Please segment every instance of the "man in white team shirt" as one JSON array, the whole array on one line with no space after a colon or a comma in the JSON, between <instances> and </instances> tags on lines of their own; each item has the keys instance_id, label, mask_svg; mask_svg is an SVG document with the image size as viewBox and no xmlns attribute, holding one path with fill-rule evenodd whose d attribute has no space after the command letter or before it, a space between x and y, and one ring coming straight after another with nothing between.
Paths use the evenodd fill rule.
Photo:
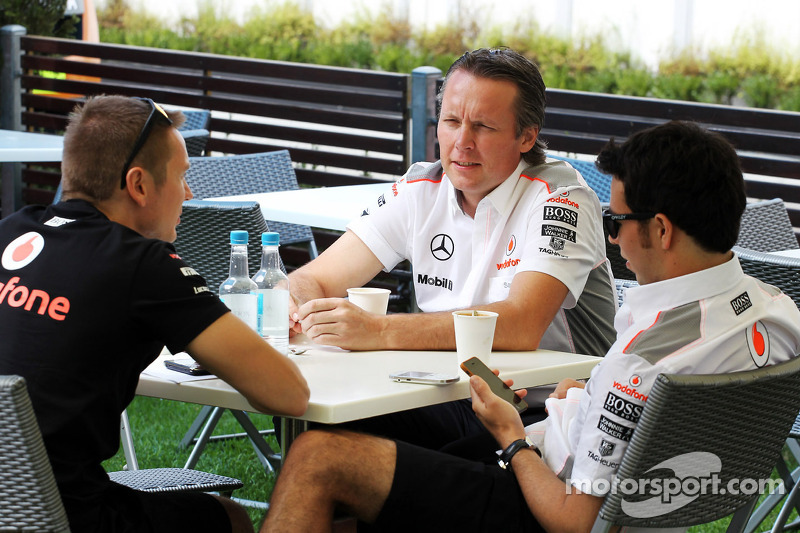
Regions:
<instances>
[{"instance_id":1,"label":"man in white team shirt","mask_svg":"<svg viewBox=\"0 0 800 533\"><path fill-rule=\"evenodd\" d=\"M724 138L687 122L672 122L635 134L621 146L612 142L598 155L598 167L613 175L610 209L604 216L612 242L616 242L641 286L629 289L615 321L617 340L585 384L569 380L562 382L547 402L549 418L526 428L513 407L492 393L481 377L470 377L473 408L503 451L499 460L473 461L403 443L342 431L309 431L296 440L272 495L270 511L262 531L317 531L330 524L336 511L358 516L366 530L391 531L590 531L605 494L591 494L592 487L602 487L616 473L657 373L723 373L753 369L786 361L800 351L800 312L790 298L775 288L745 275L732 251L745 203L744 185L735 150Z\"/></svg>"},{"instance_id":2,"label":"man in white team shirt","mask_svg":"<svg viewBox=\"0 0 800 533\"><path fill-rule=\"evenodd\" d=\"M536 65L518 53L507 49L478 50L465 54L450 67L440 94L441 108L438 125L441 160L435 163L417 163L366 210L370 213L352 222L344 235L316 259L290 275L296 333L301 330L318 343L353 349L456 349L451 310L470 308L499 312L493 348L501 350L533 350L537 347L602 356L613 341L614 292L605 250L598 198L575 169L560 160L546 159L539 133L544 120L545 87ZM381 316L366 313L343 298L347 288L363 286L382 270L388 271L406 258L412 263L416 303L424 313Z\"/></svg>"}]
</instances>

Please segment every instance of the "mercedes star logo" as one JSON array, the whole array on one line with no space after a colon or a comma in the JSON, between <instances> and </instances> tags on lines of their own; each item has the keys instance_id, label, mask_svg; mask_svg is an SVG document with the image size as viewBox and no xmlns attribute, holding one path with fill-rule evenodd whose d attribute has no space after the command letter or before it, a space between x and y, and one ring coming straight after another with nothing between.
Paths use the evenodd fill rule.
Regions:
<instances>
[{"instance_id":1,"label":"mercedes star logo","mask_svg":"<svg viewBox=\"0 0 800 533\"><path fill-rule=\"evenodd\" d=\"M440 261L445 261L451 258L454 252L454 242L450 236L446 234L438 234L431 241L430 247L433 257Z\"/></svg>"}]
</instances>

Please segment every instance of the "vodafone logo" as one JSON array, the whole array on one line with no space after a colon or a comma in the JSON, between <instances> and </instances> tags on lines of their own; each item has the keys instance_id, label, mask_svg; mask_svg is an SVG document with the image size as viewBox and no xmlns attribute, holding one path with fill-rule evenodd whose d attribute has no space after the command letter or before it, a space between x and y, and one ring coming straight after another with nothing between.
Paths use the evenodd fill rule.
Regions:
<instances>
[{"instance_id":1,"label":"vodafone logo","mask_svg":"<svg viewBox=\"0 0 800 533\"><path fill-rule=\"evenodd\" d=\"M0 261L4 269L11 271L20 269L31 263L40 254L44 247L44 238L38 232L28 232L15 239L5 248Z\"/></svg>"},{"instance_id":2,"label":"vodafone logo","mask_svg":"<svg viewBox=\"0 0 800 533\"><path fill-rule=\"evenodd\" d=\"M761 321L757 321L753 325L749 327L746 333L747 343L751 356L756 366L760 368L766 365L769 359L770 345L769 334L767 329Z\"/></svg>"},{"instance_id":3,"label":"vodafone logo","mask_svg":"<svg viewBox=\"0 0 800 533\"><path fill-rule=\"evenodd\" d=\"M630 386L635 387L639 387L637 386L641 385L642 381L641 377L635 374L630 377L629 382Z\"/></svg>"},{"instance_id":4,"label":"vodafone logo","mask_svg":"<svg viewBox=\"0 0 800 533\"><path fill-rule=\"evenodd\" d=\"M514 251L516 247L516 236L512 235L507 245L506 250L506 256L510 256Z\"/></svg>"}]
</instances>

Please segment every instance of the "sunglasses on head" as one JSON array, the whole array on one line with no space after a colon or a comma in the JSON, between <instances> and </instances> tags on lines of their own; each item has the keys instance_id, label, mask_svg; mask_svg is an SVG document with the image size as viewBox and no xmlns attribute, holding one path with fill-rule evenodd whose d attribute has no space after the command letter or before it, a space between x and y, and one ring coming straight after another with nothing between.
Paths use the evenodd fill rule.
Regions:
<instances>
[{"instance_id":1,"label":"sunglasses on head","mask_svg":"<svg viewBox=\"0 0 800 533\"><path fill-rule=\"evenodd\" d=\"M612 239L616 239L617 238L620 226L620 222L624 220L646 220L654 217L655 213L637 213L617 214L613 213L609 210L604 210L602 214L602 218L605 230Z\"/></svg>"},{"instance_id":2,"label":"sunglasses on head","mask_svg":"<svg viewBox=\"0 0 800 533\"><path fill-rule=\"evenodd\" d=\"M123 167L121 179L121 189L126 188L126 178L127 172L132 162L147 140L155 124L156 120L164 120L166 125L173 125L172 121L162 107L149 98L133 97L136 99L148 103L152 109L139 134L132 150Z\"/></svg>"}]
</instances>

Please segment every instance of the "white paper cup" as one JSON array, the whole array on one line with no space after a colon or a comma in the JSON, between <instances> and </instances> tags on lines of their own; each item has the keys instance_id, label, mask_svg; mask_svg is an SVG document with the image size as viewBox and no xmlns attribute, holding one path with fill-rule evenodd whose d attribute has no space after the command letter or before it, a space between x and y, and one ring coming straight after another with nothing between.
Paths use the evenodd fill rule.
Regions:
<instances>
[{"instance_id":1,"label":"white paper cup","mask_svg":"<svg viewBox=\"0 0 800 533\"><path fill-rule=\"evenodd\" d=\"M390 290L379 288L363 287L361 288L353 288L347 289L348 297L350 302L368 312L375 314L385 315L387 311Z\"/></svg>"},{"instance_id":2,"label":"white paper cup","mask_svg":"<svg viewBox=\"0 0 800 533\"><path fill-rule=\"evenodd\" d=\"M490 367L490 357L492 350L494 333L498 314L490 311L480 311L465 310L453 312L458 361L459 365L464 361L473 357L477 357L485 364Z\"/></svg>"}]
</instances>

